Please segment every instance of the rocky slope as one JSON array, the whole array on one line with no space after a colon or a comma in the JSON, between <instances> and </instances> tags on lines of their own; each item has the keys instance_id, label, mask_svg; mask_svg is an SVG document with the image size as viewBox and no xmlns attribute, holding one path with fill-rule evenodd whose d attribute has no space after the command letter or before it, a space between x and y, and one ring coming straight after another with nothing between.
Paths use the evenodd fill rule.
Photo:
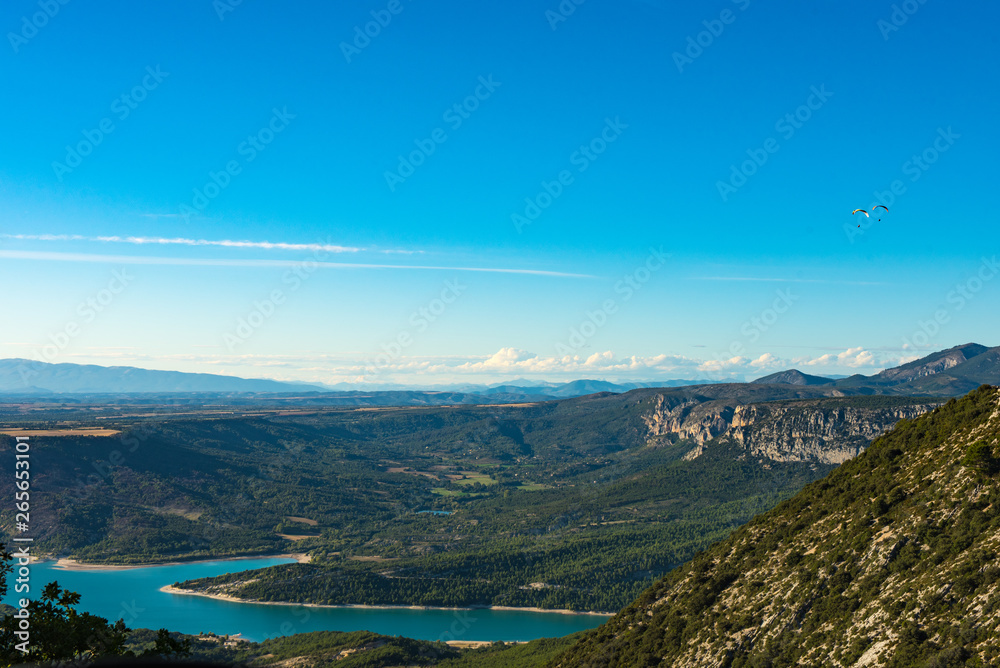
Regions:
<instances>
[{"instance_id":1,"label":"rocky slope","mask_svg":"<svg viewBox=\"0 0 1000 668\"><path fill-rule=\"evenodd\" d=\"M635 666L706 667L792 666L879 667L1000 665L1000 480L1000 390L985 386L958 401L953 400L916 420L902 422L850 461L669 574L618 615L552 663L560 667Z\"/></svg>"},{"instance_id":2,"label":"rocky slope","mask_svg":"<svg viewBox=\"0 0 1000 668\"><path fill-rule=\"evenodd\" d=\"M932 354L920 359L876 374L875 379L892 382L904 382L947 371L976 357L988 351L988 347L978 344L970 343Z\"/></svg>"}]
</instances>

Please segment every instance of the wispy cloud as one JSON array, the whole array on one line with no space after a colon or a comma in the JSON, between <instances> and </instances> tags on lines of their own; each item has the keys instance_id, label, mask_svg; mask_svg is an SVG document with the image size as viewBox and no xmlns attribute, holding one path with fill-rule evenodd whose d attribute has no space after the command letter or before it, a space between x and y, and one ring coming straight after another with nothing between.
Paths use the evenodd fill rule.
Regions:
<instances>
[{"instance_id":1,"label":"wispy cloud","mask_svg":"<svg viewBox=\"0 0 1000 668\"><path fill-rule=\"evenodd\" d=\"M82 241L112 243L121 243L137 245L169 245L196 246L295 251L318 251L340 253L353 253L369 249L325 243L296 243L261 241L231 240L213 240L176 237L104 236L92 236L59 234L1 234L3 238L38 241ZM423 251L395 251L391 250L386 252L418 253Z\"/></svg>"},{"instance_id":2,"label":"wispy cloud","mask_svg":"<svg viewBox=\"0 0 1000 668\"><path fill-rule=\"evenodd\" d=\"M95 263L135 265L198 266L231 267L296 267L301 265L301 261L252 259L240 260L114 255L29 251L1 250L0 258L42 261ZM533 275L569 278L597 278L591 275L544 270L511 268L415 265L403 265L368 263L350 263L315 261L309 261L317 267L340 269L411 270L428 270Z\"/></svg>"},{"instance_id":3,"label":"wispy cloud","mask_svg":"<svg viewBox=\"0 0 1000 668\"><path fill-rule=\"evenodd\" d=\"M853 281L818 279L785 278L763 277L736 277L714 276L708 276L706 277L688 277L687 280L704 281L756 282L806 283L830 284L839 285L888 285L888 283L880 282Z\"/></svg>"}]
</instances>

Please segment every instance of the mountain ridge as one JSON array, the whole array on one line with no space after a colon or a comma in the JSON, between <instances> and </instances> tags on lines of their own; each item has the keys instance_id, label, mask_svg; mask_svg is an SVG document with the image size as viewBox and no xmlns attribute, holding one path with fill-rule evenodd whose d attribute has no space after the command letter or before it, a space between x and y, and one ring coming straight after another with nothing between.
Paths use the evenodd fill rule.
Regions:
<instances>
[{"instance_id":1,"label":"mountain ridge","mask_svg":"<svg viewBox=\"0 0 1000 668\"><path fill-rule=\"evenodd\" d=\"M423 396L405 399L415 405L446 402L442 395L469 395L458 402L474 401L473 396L488 397L485 403L552 400L605 392L620 393L653 388L709 388L722 385L742 388L739 392L754 394L753 386L812 388L827 396L866 394L960 396L985 383L1000 383L1000 347L988 348L979 344L969 343L933 353L924 357L870 376L856 375L838 379L810 375L794 369L777 372L745 383L699 379L617 383L596 379L579 379L562 383L518 379L512 382L489 385L464 384L414 389L375 388L371 389L335 389L344 386L243 378L213 374L152 370L126 366L81 365L70 363L53 364L23 359L0 359L0 395L39 396L54 394L98 394L222 392L271 393L309 392L315 395L344 398L377 395L390 402L392 393L415 393Z\"/></svg>"},{"instance_id":2,"label":"mountain ridge","mask_svg":"<svg viewBox=\"0 0 1000 668\"><path fill-rule=\"evenodd\" d=\"M762 377L750 382L757 384L781 384L804 385L824 385L836 382L831 378L809 375L795 369L785 371L779 372Z\"/></svg>"},{"instance_id":3,"label":"mountain ridge","mask_svg":"<svg viewBox=\"0 0 1000 668\"><path fill-rule=\"evenodd\" d=\"M146 369L139 367L65 363L51 363L18 358L0 359L0 395L99 394L214 392L276 393L309 392L342 396L374 393L471 394L486 396L510 395L511 400L547 400L572 397L601 392L623 393L634 389L650 387L675 387L716 383L707 379L614 383L602 380L582 379L559 383L521 379L492 385L460 384L420 388L416 386L389 385L385 387L361 389L356 385L341 383L335 385L267 379L251 379L227 375Z\"/></svg>"},{"instance_id":4,"label":"mountain ridge","mask_svg":"<svg viewBox=\"0 0 1000 668\"><path fill-rule=\"evenodd\" d=\"M320 391L319 387L303 383L288 383L267 379L248 379L225 375L142 369L138 367L87 365L68 363L49 363L17 358L0 360L0 394L28 393L40 390L44 393L187 392L218 392L222 391L271 392Z\"/></svg>"}]
</instances>

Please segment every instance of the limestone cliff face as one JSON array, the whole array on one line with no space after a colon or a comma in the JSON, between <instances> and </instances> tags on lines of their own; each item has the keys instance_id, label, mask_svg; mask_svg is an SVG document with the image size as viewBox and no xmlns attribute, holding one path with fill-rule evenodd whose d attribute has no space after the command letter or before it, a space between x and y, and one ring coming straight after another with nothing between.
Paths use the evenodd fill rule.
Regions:
<instances>
[{"instance_id":1,"label":"limestone cliff face","mask_svg":"<svg viewBox=\"0 0 1000 668\"><path fill-rule=\"evenodd\" d=\"M871 408L849 405L851 400L844 400L840 406L837 400L777 402L733 405L725 400L699 401L694 399L669 406L660 395L654 403L650 411L642 417L648 429L648 442L652 445L689 439L697 446L683 457L691 460L701 455L706 442L716 438L729 440L747 450L751 455L782 462L805 461L829 464L840 464L857 455L872 441L902 419L912 419L934 408L938 404L915 404L881 408Z\"/></svg>"},{"instance_id":2,"label":"limestone cliff face","mask_svg":"<svg viewBox=\"0 0 1000 668\"><path fill-rule=\"evenodd\" d=\"M681 440L691 440L699 445L726 432L729 428L734 412L734 407L718 401L706 401L690 400L671 406L665 403L663 395L657 395L652 411L641 417L649 430L648 436L651 442L675 442Z\"/></svg>"},{"instance_id":3,"label":"limestone cliff face","mask_svg":"<svg viewBox=\"0 0 1000 668\"><path fill-rule=\"evenodd\" d=\"M752 455L782 462L795 461L812 461L828 464L840 464L854 457L866 448L870 442L885 432L901 419L911 419L933 409L937 404L924 404L876 409L845 407L829 409L809 406L756 404L736 407L730 427L724 435L747 450Z\"/></svg>"}]
</instances>

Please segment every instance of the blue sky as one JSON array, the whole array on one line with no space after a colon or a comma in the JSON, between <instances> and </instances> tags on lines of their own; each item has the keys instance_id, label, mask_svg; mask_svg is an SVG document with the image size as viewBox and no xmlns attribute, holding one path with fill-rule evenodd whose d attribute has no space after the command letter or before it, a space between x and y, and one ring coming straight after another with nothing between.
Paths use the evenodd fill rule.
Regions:
<instances>
[{"instance_id":1,"label":"blue sky","mask_svg":"<svg viewBox=\"0 0 1000 668\"><path fill-rule=\"evenodd\" d=\"M210 0L147 3L14 0L1 15L0 76L9 95L0 116L0 278L4 283L0 356L317 381L424 384L589 377L616 380L753 377L794 365L812 373L866 373L964 342L998 345L997 227L992 213L998 132L996 6L918 2L765 3L755 0L700 2L427 2L408 0L341 3ZM857 222L849 212L882 202L890 212Z\"/></svg>"}]
</instances>

